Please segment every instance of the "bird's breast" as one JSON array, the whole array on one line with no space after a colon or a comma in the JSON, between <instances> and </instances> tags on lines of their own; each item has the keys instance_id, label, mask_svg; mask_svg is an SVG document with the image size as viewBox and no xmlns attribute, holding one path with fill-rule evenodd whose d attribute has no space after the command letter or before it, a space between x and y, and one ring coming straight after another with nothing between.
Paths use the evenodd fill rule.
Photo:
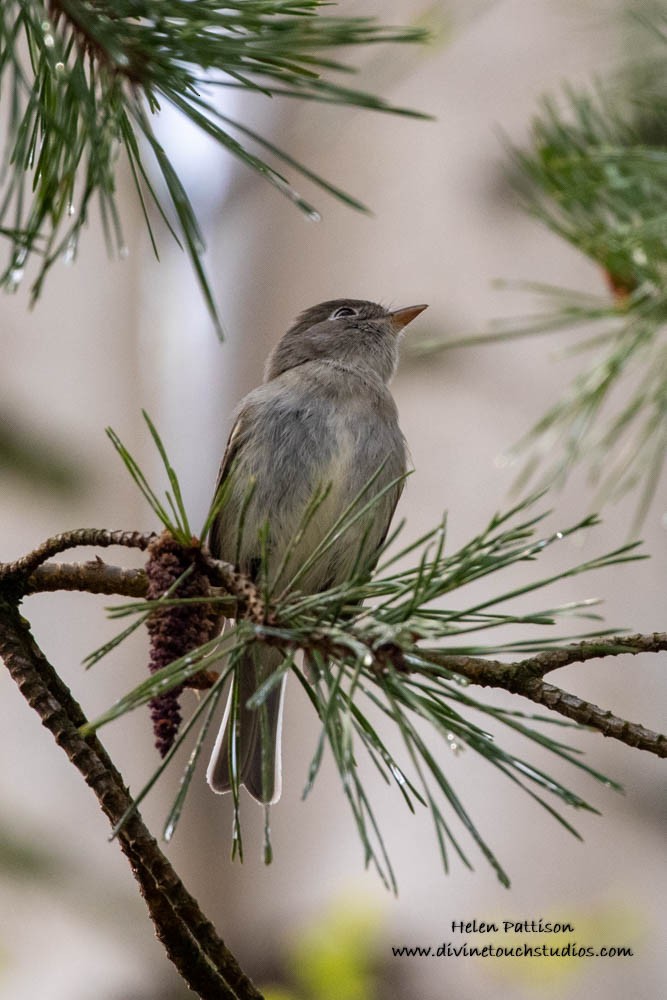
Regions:
<instances>
[{"instance_id":1,"label":"bird's breast","mask_svg":"<svg viewBox=\"0 0 667 1000\"><path fill-rule=\"evenodd\" d=\"M261 547L259 539L265 524L265 562L274 586L280 590L295 580L294 589L311 593L342 582L356 565L368 563L384 536L400 492L400 485L388 485L405 472L405 451L393 401L385 389L387 399L345 389L337 392L327 380L321 390L316 381L309 391L294 391L287 377L280 376L287 384L278 388L271 382L256 396L234 474L231 499L220 521L220 550L222 559L239 538L233 522L243 508L243 534L238 563L247 571L256 567ZM249 500L248 482L255 483Z\"/></svg>"}]
</instances>

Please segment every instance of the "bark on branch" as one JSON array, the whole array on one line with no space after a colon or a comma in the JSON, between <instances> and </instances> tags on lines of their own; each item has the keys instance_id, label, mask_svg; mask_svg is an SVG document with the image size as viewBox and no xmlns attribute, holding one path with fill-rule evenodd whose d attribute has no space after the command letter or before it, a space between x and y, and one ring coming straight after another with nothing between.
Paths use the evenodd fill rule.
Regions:
<instances>
[{"instance_id":1,"label":"bark on branch","mask_svg":"<svg viewBox=\"0 0 667 1000\"><path fill-rule=\"evenodd\" d=\"M667 632L615 637L611 639L585 641L554 650L549 650L532 657L510 663L473 657L449 656L441 650L428 652L428 658L465 677L470 683L501 688L523 696L572 720L595 729L603 735L664 758L667 754L667 736L650 730L639 723L633 723L544 681L543 675L566 665L586 662L591 659L626 654L667 652Z\"/></svg>"},{"instance_id":2,"label":"bark on branch","mask_svg":"<svg viewBox=\"0 0 667 1000\"><path fill-rule=\"evenodd\" d=\"M119 843L128 860L146 903L158 937L184 980L204 1000L262 1000L262 996L241 968L183 884L135 810L118 834ZM0 655L23 695L95 794L101 807L114 827L132 805L132 799L120 775L97 738L80 736L80 727L87 721L80 707L35 642L27 624L15 605L0 595Z\"/></svg>"},{"instance_id":3,"label":"bark on branch","mask_svg":"<svg viewBox=\"0 0 667 1000\"><path fill-rule=\"evenodd\" d=\"M115 545L138 548L145 551L156 534L131 531L99 529L76 529L50 537L30 552L12 563L0 564L0 580L10 578L19 579L28 577L36 568L54 556L71 548L83 546L106 547Z\"/></svg>"}]
</instances>

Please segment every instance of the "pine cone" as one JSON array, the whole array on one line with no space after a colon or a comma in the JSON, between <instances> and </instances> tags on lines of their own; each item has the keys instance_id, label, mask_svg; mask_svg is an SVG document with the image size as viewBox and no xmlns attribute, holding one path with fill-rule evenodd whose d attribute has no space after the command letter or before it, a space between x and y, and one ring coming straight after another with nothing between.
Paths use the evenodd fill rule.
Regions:
<instances>
[{"instance_id":1,"label":"pine cone","mask_svg":"<svg viewBox=\"0 0 667 1000\"><path fill-rule=\"evenodd\" d=\"M211 605L203 603L168 607L153 612L148 619L147 626L150 638L150 652L149 669L153 673L211 639L219 626L218 617ZM149 558L146 567L148 582L147 600L155 600L169 590L188 567L194 566L193 570L170 595L175 598L207 596L210 592L209 580L200 565L200 547L198 543L185 547L166 530L148 546ZM181 722L180 697L182 685L151 700L149 704L157 749L163 758L174 743Z\"/></svg>"}]
</instances>

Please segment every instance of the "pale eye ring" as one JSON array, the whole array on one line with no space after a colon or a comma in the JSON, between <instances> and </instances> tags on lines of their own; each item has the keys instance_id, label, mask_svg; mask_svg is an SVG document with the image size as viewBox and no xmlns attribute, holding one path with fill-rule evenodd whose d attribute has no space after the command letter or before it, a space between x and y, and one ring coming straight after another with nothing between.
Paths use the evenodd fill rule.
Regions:
<instances>
[{"instance_id":1,"label":"pale eye ring","mask_svg":"<svg viewBox=\"0 0 667 1000\"><path fill-rule=\"evenodd\" d=\"M333 320L357 315L358 311L352 307L346 306L341 306L334 311L329 318Z\"/></svg>"}]
</instances>

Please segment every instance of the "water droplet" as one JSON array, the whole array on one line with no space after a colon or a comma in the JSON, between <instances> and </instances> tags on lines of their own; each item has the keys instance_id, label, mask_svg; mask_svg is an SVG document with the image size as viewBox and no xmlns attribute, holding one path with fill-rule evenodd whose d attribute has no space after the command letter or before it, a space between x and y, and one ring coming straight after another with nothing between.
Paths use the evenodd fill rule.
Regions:
<instances>
[{"instance_id":1,"label":"water droplet","mask_svg":"<svg viewBox=\"0 0 667 1000\"><path fill-rule=\"evenodd\" d=\"M44 44L48 49L52 49L55 45L55 41L54 37L51 33L47 33L44 37Z\"/></svg>"},{"instance_id":2,"label":"water droplet","mask_svg":"<svg viewBox=\"0 0 667 1000\"><path fill-rule=\"evenodd\" d=\"M551 792L558 793L559 789L558 785L544 776L540 775L535 769L521 761L516 761L514 765L516 769L530 778L536 780Z\"/></svg>"},{"instance_id":3,"label":"water droplet","mask_svg":"<svg viewBox=\"0 0 667 1000\"><path fill-rule=\"evenodd\" d=\"M7 278L6 287L9 292L15 292L19 286L24 276L25 269L24 265L27 257L27 251L24 247L17 250L14 254L11 266Z\"/></svg>"},{"instance_id":4,"label":"water droplet","mask_svg":"<svg viewBox=\"0 0 667 1000\"><path fill-rule=\"evenodd\" d=\"M10 269L8 276L6 288L10 292L15 292L21 283L24 275L24 267L20 266L15 266Z\"/></svg>"},{"instance_id":5,"label":"water droplet","mask_svg":"<svg viewBox=\"0 0 667 1000\"><path fill-rule=\"evenodd\" d=\"M70 200L68 206L67 213L70 217L74 215L75 211L73 200Z\"/></svg>"},{"instance_id":6,"label":"water droplet","mask_svg":"<svg viewBox=\"0 0 667 1000\"><path fill-rule=\"evenodd\" d=\"M404 775L400 769L394 764L390 764L390 769L393 776L399 785L403 786L406 785L407 781Z\"/></svg>"},{"instance_id":7,"label":"water droplet","mask_svg":"<svg viewBox=\"0 0 667 1000\"><path fill-rule=\"evenodd\" d=\"M274 181L276 185L304 214L308 221L313 222L320 222L322 217L318 211L301 197L297 191L284 181L274 176Z\"/></svg>"},{"instance_id":8,"label":"water droplet","mask_svg":"<svg viewBox=\"0 0 667 1000\"><path fill-rule=\"evenodd\" d=\"M76 234L72 234L67 243L63 254L65 263L70 265L75 260L78 248L78 238Z\"/></svg>"},{"instance_id":9,"label":"water droplet","mask_svg":"<svg viewBox=\"0 0 667 1000\"><path fill-rule=\"evenodd\" d=\"M63 76L65 72L65 65L62 61L58 61L55 65L55 71L58 76Z\"/></svg>"},{"instance_id":10,"label":"water droplet","mask_svg":"<svg viewBox=\"0 0 667 1000\"><path fill-rule=\"evenodd\" d=\"M559 540L563 538L564 538L564 533L561 531L557 531L554 537Z\"/></svg>"},{"instance_id":11,"label":"water droplet","mask_svg":"<svg viewBox=\"0 0 667 1000\"><path fill-rule=\"evenodd\" d=\"M366 667L370 667L373 665L374 659L370 653L366 653L363 659L363 665Z\"/></svg>"},{"instance_id":12,"label":"water droplet","mask_svg":"<svg viewBox=\"0 0 667 1000\"><path fill-rule=\"evenodd\" d=\"M235 815L233 820L232 839L232 860L236 859L237 857L242 861L242 847L241 832L237 815Z\"/></svg>"},{"instance_id":13,"label":"water droplet","mask_svg":"<svg viewBox=\"0 0 667 1000\"><path fill-rule=\"evenodd\" d=\"M273 857L273 853L271 841L270 816L270 807L267 803L265 807L264 840L264 863L267 865L272 863Z\"/></svg>"},{"instance_id":14,"label":"water droplet","mask_svg":"<svg viewBox=\"0 0 667 1000\"><path fill-rule=\"evenodd\" d=\"M648 260L645 251L640 247L636 247L631 251L631 256L634 262L640 266L646 265Z\"/></svg>"}]
</instances>

